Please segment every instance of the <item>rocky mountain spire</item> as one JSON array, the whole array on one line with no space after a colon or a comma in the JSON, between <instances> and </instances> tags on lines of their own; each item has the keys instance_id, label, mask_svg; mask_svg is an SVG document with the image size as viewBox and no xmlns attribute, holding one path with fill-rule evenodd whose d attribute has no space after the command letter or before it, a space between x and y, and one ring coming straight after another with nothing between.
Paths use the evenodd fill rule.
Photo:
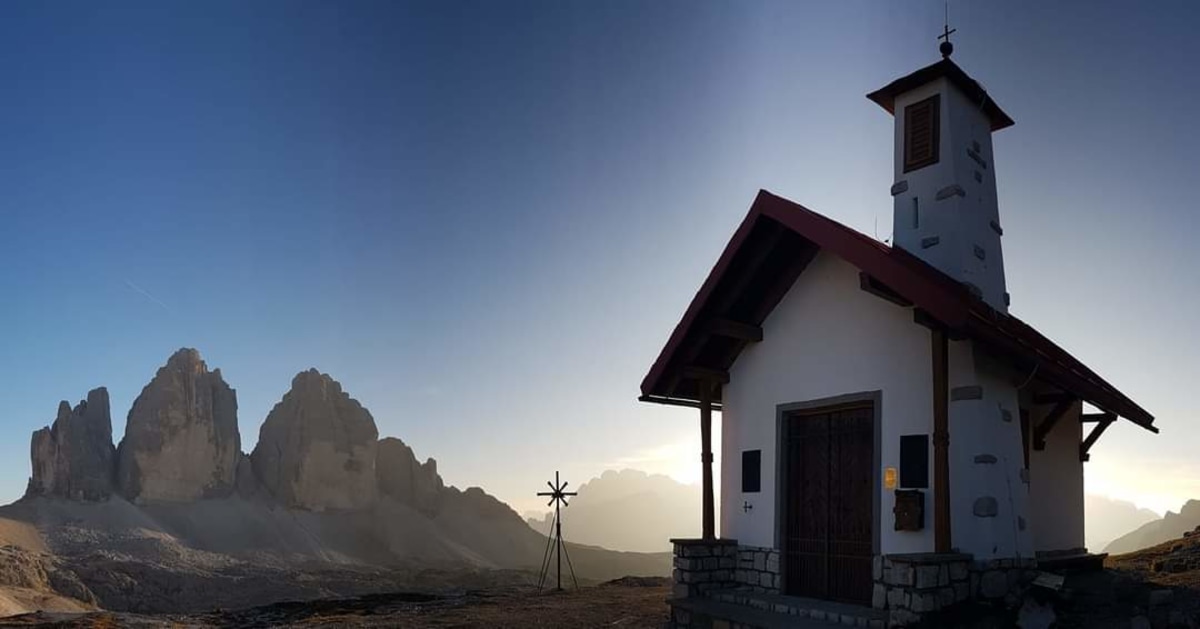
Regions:
<instances>
[{"instance_id":1,"label":"rocky mountain spire","mask_svg":"<svg viewBox=\"0 0 1200 629\"><path fill-rule=\"evenodd\" d=\"M389 437L379 440L376 461L376 476L380 495L389 497L418 511L430 516L436 515L441 494L445 488L442 480L437 471L436 461L430 457L424 464L419 463L411 448L398 438Z\"/></svg>"},{"instance_id":2,"label":"rocky mountain spire","mask_svg":"<svg viewBox=\"0 0 1200 629\"><path fill-rule=\"evenodd\" d=\"M329 376L311 368L295 376L290 389L268 415L260 430L259 441L251 455L252 468L263 487L286 506L314 510L363 508L374 503L377 493L375 464L378 432L371 414L349 395Z\"/></svg>"},{"instance_id":3,"label":"rocky mountain spire","mask_svg":"<svg viewBox=\"0 0 1200 629\"><path fill-rule=\"evenodd\" d=\"M111 434L111 422L108 391L102 387L89 392L86 399L72 409L66 401L61 402L53 425L33 432L31 444L32 475L26 492L28 496L44 495L91 501L107 499L112 493L115 454Z\"/></svg>"},{"instance_id":4,"label":"rocky mountain spire","mask_svg":"<svg viewBox=\"0 0 1200 629\"><path fill-rule=\"evenodd\" d=\"M236 392L223 380L219 370L209 371L197 350L184 348L173 354L136 399L129 413L125 433L117 452L117 481L120 492L134 502L185 502L203 498L229 495L235 488L237 464L242 451L238 428Z\"/></svg>"}]
</instances>

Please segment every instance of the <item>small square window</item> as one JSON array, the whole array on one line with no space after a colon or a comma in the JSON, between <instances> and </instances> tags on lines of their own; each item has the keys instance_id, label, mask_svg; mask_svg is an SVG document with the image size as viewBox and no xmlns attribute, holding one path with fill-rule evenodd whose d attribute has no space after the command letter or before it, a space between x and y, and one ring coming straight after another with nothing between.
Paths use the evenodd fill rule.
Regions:
<instances>
[{"instance_id":1,"label":"small square window","mask_svg":"<svg viewBox=\"0 0 1200 629\"><path fill-rule=\"evenodd\" d=\"M742 493L757 493L761 491L761 450L750 450L742 452Z\"/></svg>"}]
</instances>

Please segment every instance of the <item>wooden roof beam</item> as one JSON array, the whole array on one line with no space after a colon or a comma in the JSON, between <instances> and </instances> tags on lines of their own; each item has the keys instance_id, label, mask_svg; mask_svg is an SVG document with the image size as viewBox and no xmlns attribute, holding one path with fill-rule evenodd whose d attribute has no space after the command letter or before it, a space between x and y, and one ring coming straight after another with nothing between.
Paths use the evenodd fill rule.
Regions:
<instances>
[{"instance_id":1,"label":"wooden roof beam","mask_svg":"<svg viewBox=\"0 0 1200 629\"><path fill-rule=\"evenodd\" d=\"M913 302L907 299L865 272L859 272L860 285L860 289L875 296L902 307L909 307L913 306Z\"/></svg>"},{"instance_id":2,"label":"wooden roof beam","mask_svg":"<svg viewBox=\"0 0 1200 629\"><path fill-rule=\"evenodd\" d=\"M647 395L642 395L638 397L638 401L672 406L676 406L690 408L700 408L701 404L697 401L680 398L674 398L661 396ZM721 403L712 401L711 406L714 411L720 412L723 409Z\"/></svg>"},{"instance_id":3,"label":"wooden roof beam","mask_svg":"<svg viewBox=\"0 0 1200 629\"><path fill-rule=\"evenodd\" d=\"M730 376L728 371L707 368L695 366L684 367L682 377L686 379L692 379L711 384L713 383L726 384L730 382Z\"/></svg>"},{"instance_id":4,"label":"wooden roof beam","mask_svg":"<svg viewBox=\"0 0 1200 629\"><path fill-rule=\"evenodd\" d=\"M739 275L734 276L717 285L707 310L713 313L725 313L759 271L770 254L781 241L788 230L776 221L775 220L760 243L756 244L741 267L742 271ZM689 364L697 358L703 346L705 334L698 339L685 339L680 349L676 364ZM664 387L669 395L674 395L676 388L685 376L681 371L668 371Z\"/></svg>"},{"instance_id":5,"label":"wooden roof beam","mask_svg":"<svg viewBox=\"0 0 1200 629\"><path fill-rule=\"evenodd\" d=\"M1064 392L1050 392L1046 393L1038 393L1033 396L1033 402L1037 405L1043 405L1058 404L1066 400L1074 401L1075 398L1072 394Z\"/></svg>"},{"instance_id":6,"label":"wooden roof beam","mask_svg":"<svg viewBox=\"0 0 1200 629\"><path fill-rule=\"evenodd\" d=\"M914 322L935 332L943 333L948 340L959 341L967 338L962 331L949 328L935 318L926 311L920 308L914 308L912 312Z\"/></svg>"},{"instance_id":7,"label":"wooden roof beam","mask_svg":"<svg viewBox=\"0 0 1200 629\"><path fill-rule=\"evenodd\" d=\"M1106 429L1117 420L1117 415L1110 413L1105 413L1097 425L1092 430L1080 445L1080 461L1087 462L1090 458L1089 451Z\"/></svg>"},{"instance_id":8,"label":"wooden roof beam","mask_svg":"<svg viewBox=\"0 0 1200 629\"><path fill-rule=\"evenodd\" d=\"M761 302L752 314L753 320L762 321L769 315L792 287L795 282L820 251L820 247L809 241L783 270L775 282L764 295Z\"/></svg>"},{"instance_id":9,"label":"wooden roof beam","mask_svg":"<svg viewBox=\"0 0 1200 629\"><path fill-rule=\"evenodd\" d=\"M1058 422L1074 405L1076 401L1074 398L1061 400L1046 416L1038 425L1033 436L1033 445L1034 449L1040 451L1045 449L1045 438Z\"/></svg>"},{"instance_id":10,"label":"wooden roof beam","mask_svg":"<svg viewBox=\"0 0 1200 629\"><path fill-rule=\"evenodd\" d=\"M722 318L718 318L711 321L708 326L709 334L730 338L745 342L761 342L763 338L763 332L761 326L741 322Z\"/></svg>"}]
</instances>

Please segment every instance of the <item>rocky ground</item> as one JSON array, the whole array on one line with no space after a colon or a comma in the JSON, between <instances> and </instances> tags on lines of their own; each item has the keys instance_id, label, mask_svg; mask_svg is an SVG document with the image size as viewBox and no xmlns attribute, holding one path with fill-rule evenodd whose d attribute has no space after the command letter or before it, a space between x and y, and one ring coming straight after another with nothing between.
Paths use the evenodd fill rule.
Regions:
<instances>
[{"instance_id":1,"label":"rocky ground","mask_svg":"<svg viewBox=\"0 0 1200 629\"><path fill-rule=\"evenodd\" d=\"M981 606L959 609L932 626L959 626L977 629L1009 627L1075 629L1200 629L1200 532L1193 532L1184 537L1136 552L1107 557L1103 570L1067 572L1060 590L1030 587L1019 604L1005 608Z\"/></svg>"},{"instance_id":2,"label":"rocky ground","mask_svg":"<svg viewBox=\"0 0 1200 629\"><path fill-rule=\"evenodd\" d=\"M379 588L383 575L338 574L333 571L298 572L284 588L307 582L314 590L316 600L277 603L238 609L208 609L185 614L157 614L66 609L13 616L0 620L0 627L331 627L335 626L404 627L661 627L667 616L668 579L629 577L576 591L538 593L528 572L512 571L461 572L430 570L390 576L396 585L392 591L352 597L327 594L333 590L352 591L356 577L364 588ZM1103 571L1067 573L1061 590L1030 588L1019 605L1007 607L976 606L957 609L928 626L982 629L1053 627L1067 629L1179 629L1200 627L1200 535L1196 535L1131 554L1109 558ZM264 579L246 579L250 588ZM40 574L36 568L23 574Z\"/></svg>"},{"instance_id":3,"label":"rocky ground","mask_svg":"<svg viewBox=\"0 0 1200 629\"><path fill-rule=\"evenodd\" d=\"M267 605L239 611L218 611L188 615L144 615L106 612L76 613L32 613L0 620L0 627L54 626L68 628L133 627L137 628L244 627L491 627L500 628L535 627L580 629L594 627L638 628L660 627L667 617L666 599L671 588L665 578L624 578L598 586L560 592L540 592L527 585L495 585L486 588L381 594L348 599L336 599Z\"/></svg>"}]
</instances>

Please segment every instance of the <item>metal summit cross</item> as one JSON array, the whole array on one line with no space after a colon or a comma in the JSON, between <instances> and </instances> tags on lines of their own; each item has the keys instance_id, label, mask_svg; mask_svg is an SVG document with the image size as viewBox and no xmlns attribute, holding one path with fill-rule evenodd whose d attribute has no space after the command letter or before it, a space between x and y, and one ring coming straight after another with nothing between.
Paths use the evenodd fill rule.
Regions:
<instances>
[{"instance_id":1,"label":"metal summit cross","mask_svg":"<svg viewBox=\"0 0 1200 629\"><path fill-rule=\"evenodd\" d=\"M945 6L945 12L944 33L936 38L944 41L940 44L939 49L944 58L948 58L953 51L953 46L950 40L950 35L956 31L956 29L951 29L948 24L948 0Z\"/></svg>"},{"instance_id":2,"label":"metal summit cross","mask_svg":"<svg viewBox=\"0 0 1200 629\"><path fill-rule=\"evenodd\" d=\"M557 585L556 589L561 592L561 568L562 560L565 550L562 537L562 526L560 512L560 508L569 506L567 497L577 496L577 492L568 492L564 491L568 484L565 480L560 483L558 470L554 482L546 481L551 490L551 492L537 492L537 496L550 497L547 507L553 505L555 509L553 528L555 533L553 537L548 535L548 542L544 555L538 585L539 592L542 589L547 575L552 547L557 550L557 569L556 573ZM568 554L567 556L568 565L576 589L578 589L578 583Z\"/></svg>"}]
</instances>

